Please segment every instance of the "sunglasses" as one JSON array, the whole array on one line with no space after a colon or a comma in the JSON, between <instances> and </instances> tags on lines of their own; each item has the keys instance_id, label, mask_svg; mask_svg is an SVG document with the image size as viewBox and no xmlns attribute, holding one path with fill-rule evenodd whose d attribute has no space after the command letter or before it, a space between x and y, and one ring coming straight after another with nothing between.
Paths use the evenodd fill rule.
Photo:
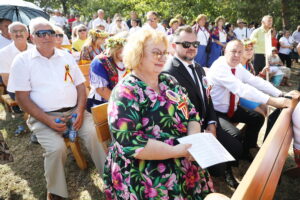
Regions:
<instances>
[{"instance_id":1,"label":"sunglasses","mask_svg":"<svg viewBox=\"0 0 300 200\"><path fill-rule=\"evenodd\" d=\"M86 29L80 29L82 30L78 30L78 32L86 32L88 30Z\"/></svg>"},{"instance_id":2,"label":"sunglasses","mask_svg":"<svg viewBox=\"0 0 300 200\"><path fill-rule=\"evenodd\" d=\"M54 30L50 30L52 29L48 30L41 30L37 31L34 33L37 37L41 38L45 38L47 34L49 37L54 37L56 35Z\"/></svg>"},{"instance_id":3,"label":"sunglasses","mask_svg":"<svg viewBox=\"0 0 300 200\"><path fill-rule=\"evenodd\" d=\"M183 48L190 48L191 46L191 44L194 48L198 48L200 44L200 42L199 41L189 42L186 41L182 42L174 42L177 44L181 44Z\"/></svg>"},{"instance_id":4,"label":"sunglasses","mask_svg":"<svg viewBox=\"0 0 300 200\"><path fill-rule=\"evenodd\" d=\"M63 38L65 36L62 34L56 34L56 38L57 37Z\"/></svg>"}]
</instances>

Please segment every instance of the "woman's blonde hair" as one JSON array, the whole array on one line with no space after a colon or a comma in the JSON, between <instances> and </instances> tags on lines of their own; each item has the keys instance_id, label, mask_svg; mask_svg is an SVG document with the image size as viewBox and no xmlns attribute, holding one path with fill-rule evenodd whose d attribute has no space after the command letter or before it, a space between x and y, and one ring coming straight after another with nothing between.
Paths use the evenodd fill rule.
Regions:
<instances>
[{"instance_id":1,"label":"woman's blonde hair","mask_svg":"<svg viewBox=\"0 0 300 200\"><path fill-rule=\"evenodd\" d=\"M107 39L106 42L105 46L106 46L105 54L109 57L112 57L115 61L118 51L123 48L126 42L126 38L128 37L128 32L124 31L125 32L121 32Z\"/></svg>"},{"instance_id":2,"label":"woman's blonde hair","mask_svg":"<svg viewBox=\"0 0 300 200\"><path fill-rule=\"evenodd\" d=\"M205 18L207 21L207 16L205 14L202 14L198 15L196 19L196 23L197 23L203 18Z\"/></svg>"},{"instance_id":3,"label":"woman's blonde hair","mask_svg":"<svg viewBox=\"0 0 300 200\"><path fill-rule=\"evenodd\" d=\"M167 38L164 33L163 33L159 31L142 29L130 35L126 44L123 51L123 63L125 64L126 68L134 70L138 68L141 63L142 59L144 55L144 51L146 44L146 42L152 40L152 42L156 44L160 43L164 44L167 49L168 45L168 41Z\"/></svg>"},{"instance_id":4,"label":"woman's blonde hair","mask_svg":"<svg viewBox=\"0 0 300 200\"><path fill-rule=\"evenodd\" d=\"M220 16L216 18L215 21L215 26L218 26L218 22L221 20L223 20L223 21L225 25L225 18L222 16Z\"/></svg>"}]
</instances>

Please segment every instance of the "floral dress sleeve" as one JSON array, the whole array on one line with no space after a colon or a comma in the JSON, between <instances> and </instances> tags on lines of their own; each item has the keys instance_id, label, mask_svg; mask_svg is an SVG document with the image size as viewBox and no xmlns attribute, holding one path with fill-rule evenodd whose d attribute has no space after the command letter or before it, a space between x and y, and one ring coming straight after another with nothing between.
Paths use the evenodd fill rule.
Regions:
<instances>
[{"instance_id":1,"label":"floral dress sleeve","mask_svg":"<svg viewBox=\"0 0 300 200\"><path fill-rule=\"evenodd\" d=\"M80 60L90 60L88 61L92 60L91 56L90 55L89 47L88 46L84 46L80 54Z\"/></svg>"},{"instance_id":2,"label":"floral dress sleeve","mask_svg":"<svg viewBox=\"0 0 300 200\"><path fill-rule=\"evenodd\" d=\"M146 144L148 140L147 135L143 134L142 127L144 122L140 115L141 107L139 102L143 93L142 89L136 85L129 82L121 81L123 82L116 86L112 92L109 103L108 108L108 121L110 130L113 137L123 148L122 149L126 157L134 157L138 151L142 150Z\"/></svg>"}]
</instances>

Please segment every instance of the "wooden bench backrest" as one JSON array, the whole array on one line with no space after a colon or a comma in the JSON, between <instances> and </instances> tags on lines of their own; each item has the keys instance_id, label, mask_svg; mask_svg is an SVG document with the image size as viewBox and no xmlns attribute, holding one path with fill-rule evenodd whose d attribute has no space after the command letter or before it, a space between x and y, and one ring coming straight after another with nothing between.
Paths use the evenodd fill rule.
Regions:
<instances>
[{"instance_id":1,"label":"wooden bench backrest","mask_svg":"<svg viewBox=\"0 0 300 200\"><path fill-rule=\"evenodd\" d=\"M277 120L268 136L254 160L247 171L238 187L231 198L233 200L272 200L285 162L287 157L289 148L292 140L293 135L291 119L292 113L295 107L299 100L293 100L292 107L283 110Z\"/></svg>"},{"instance_id":2,"label":"wooden bench backrest","mask_svg":"<svg viewBox=\"0 0 300 200\"><path fill-rule=\"evenodd\" d=\"M109 130L107 118L107 109L108 103L104 103L104 104L99 105L91 108L92 113L98 137L99 142L102 144L104 149L107 154L108 151L108 145L110 144L111 140L111 136Z\"/></svg>"},{"instance_id":3,"label":"wooden bench backrest","mask_svg":"<svg viewBox=\"0 0 300 200\"><path fill-rule=\"evenodd\" d=\"M85 85L89 92L90 88L90 75L89 77L90 64L81 64L83 65L78 65L86 80L85 83Z\"/></svg>"}]
</instances>

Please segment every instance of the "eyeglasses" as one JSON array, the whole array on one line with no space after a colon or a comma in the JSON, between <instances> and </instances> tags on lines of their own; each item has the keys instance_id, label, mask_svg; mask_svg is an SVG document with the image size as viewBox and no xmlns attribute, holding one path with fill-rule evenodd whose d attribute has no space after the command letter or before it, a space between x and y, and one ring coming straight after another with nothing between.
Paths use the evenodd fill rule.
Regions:
<instances>
[{"instance_id":1,"label":"eyeglasses","mask_svg":"<svg viewBox=\"0 0 300 200\"><path fill-rule=\"evenodd\" d=\"M194 48L198 48L200 44L200 42L199 41L189 42L185 41L183 42L175 42L176 44L180 44L184 47L182 48L190 48L191 46L191 44Z\"/></svg>"},{"instance_id":2,"label":"eyeglasses","mask_svg":"<svg viewBox=\"0 0 300 200\"><path fill-rule=\"evenodd\" d=\"M159 51L153 51L151 52L153 56L157 59L160 59L167 56L168 54L168 52L166 51L163 52Z\"/></svg>"},{"instance_id":3,"label":"eyeglasses","mask_svg":"<svg viewBox=\"0 0 300 200\"><path fill-rule=\"evenodd\" d=\"M78 30L78 32L86 32L88 30L86 29L80 29L82 30Z\"/></svg>"},{"instance_id":4,"label":"eyeglasses","mask_svg":"<svg viewBox=\"0 0 300 200\"><path fill-rule=\"evenodd\" d=\"M56 34L56 38L57 37L63 38L65 36L62 34Z\"/></svg>"},{"instance_id":5,"label":"eyeglasses","mask_svg":"<svg viewBox=\"0 0 300 200\"><path fill-rule=\"evenodd\" d=\"M41 30L37 31L34 33L37 37L41 38L45 38L46 36L46 35L50 37L52 37L56 36L55 31L50 29L51 30Z\"/></svg>"},{"instance_id":6,"label":"eyeglasses","mask_svg":"<svg viewBox=\"0 0 300 200\"><path fill-rule=\"evenodd\" d=\"M147 19L147 21L153 22L157 20L157 18L152 18L154 19Z\"/></svg>"},{"instance_id":7,"label":"eyeglasses","mask_svg":"<svg viewBox=\"0 0 300 200\"><path fill-rule=\"evenodd\" d=\"M12 30L12 33L15 34L25 34L23 33L28 32L24 29L20 30Z\"/></svg>"},{"instance_id":8,"label":"eyeglasses","mask_svg":"<svg viewBox=\"0 0 300 200\"><path fill-rule=\"evenodd\" d=\"M122 22L122 20L115 20L118 22Z\"/></svg>"}]
</instances>

